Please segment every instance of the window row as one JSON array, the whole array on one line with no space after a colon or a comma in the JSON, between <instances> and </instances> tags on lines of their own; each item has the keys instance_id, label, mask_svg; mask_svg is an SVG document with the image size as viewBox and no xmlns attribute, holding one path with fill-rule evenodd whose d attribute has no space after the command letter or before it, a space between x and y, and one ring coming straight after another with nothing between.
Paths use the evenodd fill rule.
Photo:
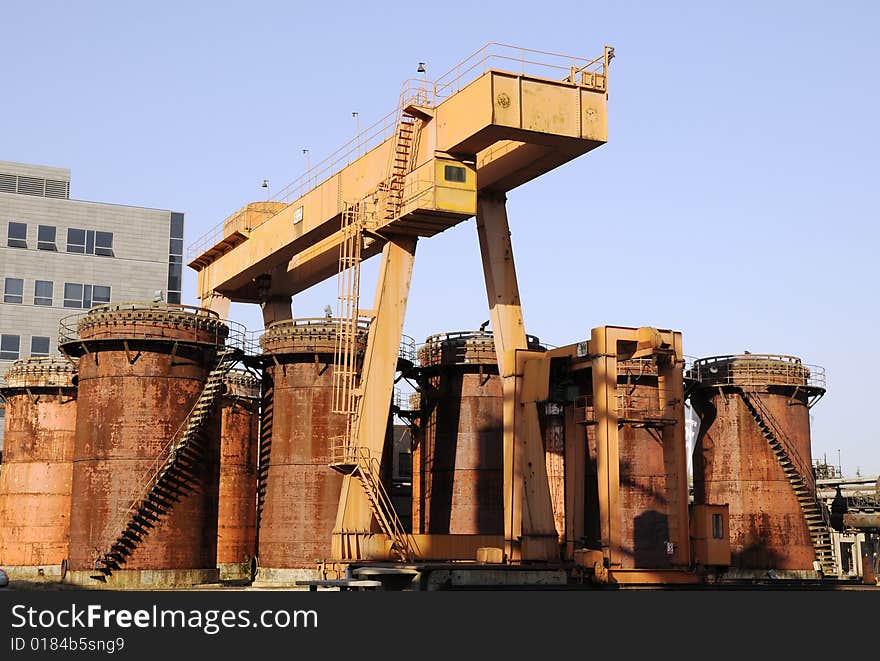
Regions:
<instances>
[{"instance_id":1,"label":"window row","mask_svg":"<svg viewBox=\"0 0 880 661\"><path fill-rule=\"evenodd\" d=\"M10 334L0 334L0 360L16 360L22 357L22 336ZM30 341L30 356L49 356L50 352L50 338L46 336L31 336Z\"/></svg>"},{"instance_id":2,"label":"window row","mask_svg":"<svg viewBox=\"0 0 880 661\"><path fill-rule=\"evenodd\" d=\"M93 306L110 302L111 286L74 283L64 283L63 294L63 307L87 309ZM6 278L4 284L3 303L24 304L24 280L19 278ZM34 285L33 305L44 306L52 306L54 302L54 285L53 281L35 280Z\"/></svg>"},{"instance_id":3,"label":"window row","mask_svg":"<svg viewBox=\"0 0 880 661\"><path fill-rule=\"evenodd\" d=\"M71 253L113 257L113 233L111 232L73 228L68 228L66 234L66 252ZM27 233L27 224L18 222L10 221L7 228L7 246L17 248L28 248ZM58 251L56 239L57 227L48 225L39 225L38 228L36 248L40 250L53 251Z\"/></svg>"}]
</instances>

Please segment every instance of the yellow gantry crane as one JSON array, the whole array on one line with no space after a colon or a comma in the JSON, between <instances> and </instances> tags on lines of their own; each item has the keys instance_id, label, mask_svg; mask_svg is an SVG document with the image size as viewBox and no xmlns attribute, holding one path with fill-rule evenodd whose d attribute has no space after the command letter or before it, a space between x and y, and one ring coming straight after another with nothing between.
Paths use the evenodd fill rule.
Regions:
<instances>
[{"instance_id":1,"label":"yellow gantry crane","mask_svg":"<svg viewBox=\"0 0 880 661\"><path fill-rule=\"evenodd\" d=\"M475 216L504 399L504 470L505 554L508 562L557 559L559 552L542 447L535 392L523 392L523 372L543 353L528 351L506 210L507 192L607 142L608 67L614 52L608 45L597 58L580 58L491 43L434 81L407 80L396 109L268 201L248 204L189 248L189 266L198 271L198 292L203 305L226 316L231 301L260 304L265 324L292 317L292 296L336 274L340 276L334 410L350 417L337 463L347 467L334 534L334 553L340 561L385 557L396 550L397 557L410 559L419 552L383 511L382 499L371 479L369 461L381 459L417 242ZM359 308L361 261L382 254L372 310ZM356 321L370 319L366 352L358 379L356 367ZM371 533L373 517L377 519L385 536Z\"/></svg>"}]
</instances>

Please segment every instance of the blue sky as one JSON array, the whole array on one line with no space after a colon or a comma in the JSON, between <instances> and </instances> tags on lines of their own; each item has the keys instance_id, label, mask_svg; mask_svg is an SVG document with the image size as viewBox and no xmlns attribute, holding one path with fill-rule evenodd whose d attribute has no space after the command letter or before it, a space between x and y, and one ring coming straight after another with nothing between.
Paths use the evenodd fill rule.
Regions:
<instances>
[{"instance_id":1,"label":"blue sky","mask_svg":"<svg viewBox=\"0 0 880 661\"><path fill-rule=\"evenodd\" d=\"M814 456L841 457L845 472L880 473L880 435L873 423L875 342L879 320L876 270L880 96L878 88L880 6L875 3L603 3L447 2L439 3L129 3L61 2L15 3L3 8L0 41L6 75L0 96L0 159L71 167L73 197L186 211L188 243L248 201L263 199L262 178L276 190L302 172L306 147L313 163L355 135L354 110L364 126L394 108L402 81L424 60L431 78L491 40L580 56L598 55L606 42L617 49L611 68L608 144L510 193L508 207L528 331L557 346L585 338L597 324L650 325L683 330L686 354L701 356L747 351L792 354L827 368L829 393L813 410ZM405 332L419 339L442 330L475 328L488 317L474 221L470 221L419 245ZM336 299L332 280L296 298L297 316L317 316ZM256 329L261 325L253 306L234 306L234 316ZM194 303L195 274L186 274L184 298Z\"/></svg>"}]
</instances>

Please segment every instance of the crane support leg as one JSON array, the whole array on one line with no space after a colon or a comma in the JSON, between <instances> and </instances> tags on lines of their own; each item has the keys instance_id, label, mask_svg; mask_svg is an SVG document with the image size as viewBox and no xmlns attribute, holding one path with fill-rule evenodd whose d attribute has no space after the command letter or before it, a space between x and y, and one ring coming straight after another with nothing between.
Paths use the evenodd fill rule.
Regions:
<instances>
[{"instance_id":1,"label":"crane support leg","mask_svg":"<svg viewBox=\"0 0 880 661\"><path fill-rule=\"evenodd\" d=\"M673 551L671 562L672 566L688 566L690 562L690 540L688 506L689 498L686 468L687 464L685 429L683 424L675 424L662 427L662 438L666 476L667 499L670 505L668 512L668 528L670 540L673 544ZM658 381L661 404L666 407L664 418L684 422L684 392L683 375L684 359L672 359L661 362L658 368ZM675 356L683 356L679 345L675 350Z\"/></svg>"},{"instance_id":2,"label":"crane support leg","mask_svg":"<svg viewBox=\"0 0 880 661\"><path fill-rule=\"evenodd\" d=\"M559 559L559 549L553 515L536 402L522 402L523 381L516 352L528 352L528 347L520 302L504 196L478 195L477 208L477 226L495 346L503 392L504 520L505 553L509 562Z\"/></svg>"},{"instance_id":3,"label":"crane support leg","mask_svg":"<svg viewBox=\"0 0 880 661\"><path fill-rule=\"evenodd\" d=\"M621 533L619 451L617 397L617 361L616 354L605 354L593 357L592 378L594 409L596 424L597 466L601 543L603 554L610 567L619 566L621 562ZM591 343L591 348L599 344L594 339ZM616 345L612 345L611 351L616 351Z\"/></svg>"},{"instance_id":4,"label":"crane support leg","mask_svg":"<svg viewBox=\"0 0 880 661\"><path fill-rule=\"evenodd\" d=\"M564 459L565 487L565 559L570 561L574 556L574 550L585 533L585 513L584 509L587 436L586 426L577 424L574 406L567 406L565 411Z\"/></svg>"},{"instance_id":5,"label":"crane support leg","mask_svg":"<svg viewBox=\"0 0 880 661\"><path fill-rule=\"evenodd\" d=\"M361 372L359 399L353 436L358 447L367 448L373 456L380 458L383 452L405 314L415 255L417 238L408 236L390 237L383 249L366 351ZM382 557L388 552L373 537L372 509L358 479L350 475L345 475L333 537L333 556L344 561Z\"/></svg>"}]
</instances>

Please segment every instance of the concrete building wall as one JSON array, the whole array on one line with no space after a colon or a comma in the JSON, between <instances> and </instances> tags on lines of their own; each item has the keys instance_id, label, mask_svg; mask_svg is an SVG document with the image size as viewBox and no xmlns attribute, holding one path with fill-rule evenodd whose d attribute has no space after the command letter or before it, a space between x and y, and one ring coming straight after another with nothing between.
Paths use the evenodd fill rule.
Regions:
<instances>
[{"instance_id":1,"label":"concrete building wall","mask_svg":"<svg viewBox=\"0 0 880 661\"><path fill-rule=\"evenodd\" d=\"M183 215L164 210L42 196L38 193L4 192L0 186L0 336L18 336L18 357L30 357L33 338L49 338L49 354L57 354L60 319L103 302L84 295L76 307L72 299L65 299L65 284L109 287L110 302L150 302L158 290L168 302L179 302L182 259ZM7 191L14 176L18 188L22 177L30 177L28 191L39 190L32 180L42 178L57 181L69 180L69 170L0 161L0 175L5 176ZM69 237L68 229L89 231L94 241L97 232L112 233L112 255L86 254L95 244L83 246L82 252L69 252L70 248L76 249L78 237ZM51 306L44 298L36 302L37 281L52 282ZM54 228L54 251L39 241L40 225ZM21 303L7 295L7 279L22 280ZM20 240L10 240L10 223L25 224L25 247L20 247ZM0 352L0 380L14 360L9 354ZM174 261L174 276L169 283L169 261ZM173 216L175 232L180 238L171 240ZM11 347L9 337L5 348L0 337L0 350ZM0 423L0 449L2 445L2 427ZM170 258L170 250L180 257ZM176 284L176 293L168 291Z\"/></svg>"}]
</instances>

